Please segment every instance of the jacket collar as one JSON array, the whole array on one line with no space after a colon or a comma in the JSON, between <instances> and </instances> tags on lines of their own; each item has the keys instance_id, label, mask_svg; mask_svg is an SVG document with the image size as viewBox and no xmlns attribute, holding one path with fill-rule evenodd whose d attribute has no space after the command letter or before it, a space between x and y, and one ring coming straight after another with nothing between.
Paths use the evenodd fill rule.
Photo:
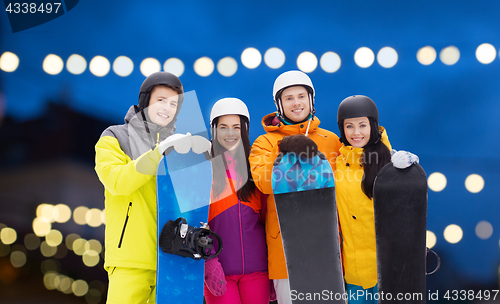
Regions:
<instances>
[{"instance_id":1,"label":"jacket collar","mask_svg":"<svg viewBox=\"0 0 500 304\"><path fill-rule=\"evenodd\" d=\"M277 111L267 115L263 117L262 122L263 129L267 132L278 132L286 136L288 135L305 134L307 127L308 121L303 122L292 125L285 125L279 120L277 116ZM320 121L316 115L312 121L311 119L308 133L310 134L316 132L319 127Z\"/></svg>"},{"instance_id":2,"label":"jacket collar","mask_svg":"<svg viewBox=\"0 0 500 304\"><path fill-rule=\"evenodd\" d=\"M176 127L162 127L146 119L146 124L141 111L139 111L135 105L130 107L125 117L125 122L127 126L132 155L132 159L135 159L152 148L153 150L157 144L174 133Z\"/></svg>"}]
</instances>

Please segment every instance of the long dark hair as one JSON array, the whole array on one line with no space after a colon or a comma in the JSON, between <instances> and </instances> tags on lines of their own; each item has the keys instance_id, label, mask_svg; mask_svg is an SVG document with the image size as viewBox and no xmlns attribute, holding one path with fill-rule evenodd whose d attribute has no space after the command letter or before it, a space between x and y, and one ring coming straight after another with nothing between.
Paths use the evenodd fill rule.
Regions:
<instances>
[{"instance_id":1,"label":"long dark hair","mask_svg":"<svg viewBox=\"0 0 500 304\"><path fill-rule=\"evenodd\" d=\"M236 164L236 173L243 176L245 171L248 178L243 183L236 192L237 196L240 200L249 202L252 196L254 196L256 187L251 174L248 158L250 153L250 147L248 124L248 120L246 117L239 115L240 119L240 126L241 138L235 154ZM213 182L212 190L214 199L221 195L226 187L227 175L226 176L227 164L225 153L227 151L218 141L216 128L218 124L219 116L212 121L212 150L211 152L214 159L221 154L224 166L212 165L213 175Z\"/></svg>"},{"instance_id":2,"label":"long dark hair","mask_svg":"<svg viewBox=\"0 0 500 304\"><path fill-rule=\"evenodd\" d=\"M370 124L371 130L369 143L364 147L363 156L363 160L364 176L361 185L363 192L368 198L372 199L373 195L373 189L374 181L381 168L390 162L391 154L387 146L381 141L381 133L379 130L378 124L372 117L368 117Z\"/></svg>"}]
</instances>

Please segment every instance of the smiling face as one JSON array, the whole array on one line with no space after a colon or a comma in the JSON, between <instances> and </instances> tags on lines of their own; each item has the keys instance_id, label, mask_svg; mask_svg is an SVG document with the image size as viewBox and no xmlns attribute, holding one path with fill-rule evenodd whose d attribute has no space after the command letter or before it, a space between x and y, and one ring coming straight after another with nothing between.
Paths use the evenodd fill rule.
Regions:
<instances>
[{"instance_id":1,"label":"smiling face","mask_svg":"<svg viewBox=\"0 0 500 304\"><path fill-rule=\"evenodd\" d=\"M226 115L219 117L217 127L217 140L224 148L232 153L235 151L241 138L241 127L240 116L232 114L230 115Z\"/></svg>"},{"instance_id":2,"label":"smiling face","mask_svg":"<svg viewBox=\"0 0 500 304\"><path fill-rule=\"evenodd\" d=\"M281 99L284 115L289 119L295 122L300 122L305 120L309 116L310 112L310 107L309 94L305 87L301 86L294 86L288 88L283 91L281 95Z\"/></svg>"},{"instance_id":3,"label":"smiling face","mask_svg":"<svg viewBox=\"0 0 500 304\"><path fill-rule=\"evenodd\" d=\"M178 102L178 93L171 89L164 86L156 86L151 93L148 109L148 115L152 122L160 126L164 127L168 125L173 119L177 110Z\"/></svg>"},{"instance_id":4,"label":"smiling face","mask_svg":"<svg viewBox=\"0 0 500 304\"><path fill-rule=\"evenodd\" d=\"M347 140L353 147L360 148L364 147L368 143L370 139L371 129L369 119L366 117L358 117L356 118L350 118L344 120L344 133Z\"/></svg>"}]
</instances>

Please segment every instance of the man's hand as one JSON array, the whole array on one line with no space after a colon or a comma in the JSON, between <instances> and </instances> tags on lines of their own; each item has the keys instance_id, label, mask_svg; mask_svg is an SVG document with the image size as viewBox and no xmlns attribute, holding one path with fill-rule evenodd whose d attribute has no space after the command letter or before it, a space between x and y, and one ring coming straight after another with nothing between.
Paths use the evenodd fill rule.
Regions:
<instances>
[{"instance_id":1,"label":"man's hand","mask_svg":"<svg viewBox=\"0 0 500 304\"><path fill-rule=\"evenodd\" d=\"M281 152L285 153L289 152L298 154L300 156L308 158L312 158L318 154L318 148L315 142L309 138L302 134L287 136L282 139L279 147Z\"/></svg>"},{"instance_id":2,"label":"man's hand","mask_svg":"<svg viewBox=\"0 0 500 304\"><path fill-rule=\"evenodd\" d=\"M170 153L174 149L179 153L184 154L190 151L192 145L191 140L191 135L189 132L185 134L174 134L168 137L164 141L160 142L158 146L160 154L166 154Z\"/></svg>"}]
</instances>

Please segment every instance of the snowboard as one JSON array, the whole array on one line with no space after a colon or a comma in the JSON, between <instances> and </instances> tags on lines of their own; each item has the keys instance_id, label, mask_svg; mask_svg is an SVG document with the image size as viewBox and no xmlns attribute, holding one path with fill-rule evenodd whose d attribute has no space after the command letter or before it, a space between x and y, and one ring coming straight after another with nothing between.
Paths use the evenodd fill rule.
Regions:
<instances>
[{"instance_id":1,"label":"snowboard","mask_svg":"<svg viewBox=\"0 0 500 304\"><path fill-rule=\"evenodd\" d=\"M395 299L398 293L405 295L418 295L417 299L404 300L405 303L425 303L426 287L425 281L426 271L426 230L427 208L427 180L426 175L422 167L416 163L405 169L397 169L390 162L380 170L375 180L373 197L375 221L378 280L378 294L384 293L385 297L379 300L379 304L402 302ZM392 299L387 296L390 292Z\"/></svg>"},{"instance_id":2,"label":"snowboard","mask_svg":"<svg viewBox=\"0 0 500 304\"><path fill-rule=\"evenodd\" d=\"M316 300L326 300L336 303L346 303L342 298L345 292L341 261L341 255L339 241L338 222L333 173L330 165L323 154L319 154L311 158L306 158L295 153L281 153L277 158L274 164L272 176L272 184L285 256L292 299L292 303L311 303L311 299Z\"/></svg>"},{"instance_id":3,"label":"snowboard","mask_svg":"<svg viewBox=\"0 0 500 304\"><path fill-rule=\"evenodd\" d=\"M212 171L211 162L207 160L206 154L197 154L191 151L185 154L179 154L174 150L167 155L162 157L159 163L157 171L157 229L158 243L163 226L170 220L174 221L180 217L186 218L188 226L200 227L200 222L207 224L212 180ZM157 251L157 268L156 303L161 304L167 303L172 304L191 303L202 304L204 289L204 259L197 260L163 252L158 244Z\"/></svg>"}]
</instances>

